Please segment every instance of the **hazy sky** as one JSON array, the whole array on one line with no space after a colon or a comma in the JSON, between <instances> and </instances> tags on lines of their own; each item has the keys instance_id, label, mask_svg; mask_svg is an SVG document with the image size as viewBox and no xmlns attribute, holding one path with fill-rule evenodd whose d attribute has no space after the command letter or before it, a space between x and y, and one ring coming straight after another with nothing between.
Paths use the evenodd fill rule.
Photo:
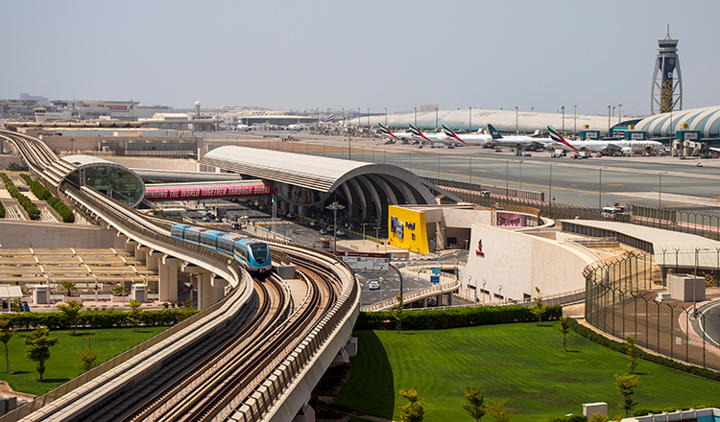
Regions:
<instances>
[{"instance_id":1,"label":"hazy sky","mask_svg":"<svg viewBox=\"0 0 720 422\"><path fill-rule=\"evenodd\" d=\"M684 108L720 104L720 54L720 1L577 1L393 1L113 1L48 1L4 0L0 28L0 98L17 98L20 91L57 99L87 99L140 100L144 105L159 104L190 108L196 99L205 106L240 105L303 109L327 107L403 111L420 104L437 103L443 108L511 108L518 104L521 110L556 111L563 103L570 111L575 103L579 112L607 114L607 104L622 104L628 113L647 114L657 40L665 36L666 24L671 23L671 35L679 40L679 53L684 82Z\"/></svg>"}]
</instances>

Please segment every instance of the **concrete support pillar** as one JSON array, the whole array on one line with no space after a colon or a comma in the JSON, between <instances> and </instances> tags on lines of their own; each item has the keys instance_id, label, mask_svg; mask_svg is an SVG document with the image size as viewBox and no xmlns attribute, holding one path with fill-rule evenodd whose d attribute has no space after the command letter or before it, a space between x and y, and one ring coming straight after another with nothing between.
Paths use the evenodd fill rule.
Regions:
<instances>
[{"instance_id":1,"label":"concrete support pillar","mask_svg":"<svg viewBox=\"0 0 720 422\"><path fill-rule=\"evenodd\" d=\"M133 254L135 253L135 249L138 245L139 244L135 241L131 240L127 240L125 246L125 251L129 254Z\"/></svg>"},{"instance_id":2,"label":"concrete support pillar","mask_svg":"<svg viewBox=\"0 0 720 422\"><path fill-rule=\"evenodd\" d=\"M146 255L146 266L148 270L154 272L156 275L158 272L158 262L161 257L161 255L157 252L153 250L149 250Z\"/></svg>"},{"instance_id":3,"label":"concrete support pillar","mask_svg":"<svg viewBox=\"0 0 720 422\"><path fill-rule=\"evenodd\" d=\"M436 225L436 250L444 250L446 246L445 245L445 229L444 224L440 223L442 222L437 222Z\"/></svg>"},{"instance_id":4,"label":"concrete support pillar","mask_svg":"<svg viewBox=\"0 0 720 422\"><path fill-rule=\"evenodd\" d=\"M225 286L230 283L225 280L216 276L215 274L211 274L210 281L214 294L214 298L213 303L215 303L223 299L225 295Z\"/></svg>"},{"instance_id":5,"label":"concrete support pillar","mask_svg":"<svg viewBox=\"0 0 720 422\"><path fill-rule=\"evenodd\" d=\"M178 271L179 267L183 261L164 254L158 265L159 273L159 284L158 288L159 298L160 301L178 301L178 291L177 287L178 279Z\"/></svg>"},{"instance_id":6,"label":"concrete support pillar","mask_svg":"<svg viewBox=\"0 0 720 422\"><path fill-rule=\"evenodd\" d=\"M215 303L215 289L210 284L211 274L209 272L205 272L197 274L198 296L198 309L204 309L210 306Z\"/></svg>"},{"instance_id":7,"label":"concrete support pillar","mask_svg":"<svg viewBox=\"0 0 720 422\"><path fill-rule=\"evenodd\" d=\"M447 305L450 306L452 305L452 293L448 293L448 301Z\"/></svg>"},{"instance_id":8,"label":"concrete support pillar","mask_svg":"<svg viewBox=\"0 0 720 422\"><path fill-rule=\"evenodd\" d=\"M315 412L313 408L308 404L310 403L305 403L296 416L291 422L315 422Z\"/></svg>"},{"instance_id":9,"label":"concrete support pillar","mask_svg":"<svg viewBox=\"0 0 720 422\"><path fill-rule=\"evenodd\" d=\"M139 245L138 244L134 251L135 255L135 259L139 262L143 264L147 264L147 255L150 249L147 247Z\"/></svg>"}]
</instances>

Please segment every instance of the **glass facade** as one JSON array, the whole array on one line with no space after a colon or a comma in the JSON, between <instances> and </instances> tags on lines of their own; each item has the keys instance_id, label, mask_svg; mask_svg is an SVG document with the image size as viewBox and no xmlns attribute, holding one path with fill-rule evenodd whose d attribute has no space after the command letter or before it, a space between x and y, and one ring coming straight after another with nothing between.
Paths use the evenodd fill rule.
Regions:
<instances>
[{"instance_id":1,"label":"glass facade","mask_svg":"<svg viewBox=\"0 0 720 422\"><path fill-rule=\"evenodd\" d=\"M83 177L83 184L88 186L107 196L119 201L131 207L136 205L142 198L144 194L144 188L141 180L135 175L127 170L118 167L101 165L81 168L80 172Z\"/></svg>"}]
</instances>

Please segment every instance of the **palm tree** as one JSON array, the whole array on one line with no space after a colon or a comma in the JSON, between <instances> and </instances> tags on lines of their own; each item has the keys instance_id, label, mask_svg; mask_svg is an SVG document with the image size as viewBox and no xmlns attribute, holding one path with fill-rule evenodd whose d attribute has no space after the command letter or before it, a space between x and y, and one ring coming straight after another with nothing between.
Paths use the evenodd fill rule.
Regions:
<instances>
[{"instance_id":1,"label":"palm tree","mask_svg":"<svg viewBox=\"0 0 720 422\"><path fill-rule=\"evenodd\" d=\"M63 289L67 290L67 295L68 297L72 296L72 291L77 291L76 284L73 282L64 282L62 283Z\"/></svg>"}]
</instances>

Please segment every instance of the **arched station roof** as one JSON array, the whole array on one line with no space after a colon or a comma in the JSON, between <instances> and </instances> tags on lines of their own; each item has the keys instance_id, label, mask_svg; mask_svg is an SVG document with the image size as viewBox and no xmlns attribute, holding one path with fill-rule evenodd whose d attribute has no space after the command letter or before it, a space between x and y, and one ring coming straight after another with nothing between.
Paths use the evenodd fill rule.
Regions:
<instances>
[{"instance_id":1,"label":"arched station roof","mask_svg":"<svg viewBox=\"0 0 720 422\"><path fill-rule=\"evenodd\" d=\"M85 155L68 155L53 163L44 171L60 184L64 179L77 186L88 186L131 207L137 206L143 199L145 188L142 178L129 169L98 157Z\"/></svg>"},{"instance_id":2,"label":"arched station roof","mask_svg":"<svg viewBox=\"0 0 720 422\"><path fill-rule=\"evenodd\" d=\"M636 124L635 130L642 131L646 131L649 137L665 137L674 136L678 130L686 130L699 131L702 138L720 138L720 106L710 106L708 107L696 108L653 115L643 119ZM687 124L687 129L680 129L685 124Z\"/></svg>"},{"instance_id":3,"label":"arched station roof","mask_svg":"<svg viewBox=\"0 0 720 422\"><path fill-rule=\"evenodd\" d=\"M436 189L411 172L395 165L379 164L286 152L235 146L224 146L212 150L201 159L200 163L252 177L287 185L293 188L302 188L319 193L319 195L311 195L295 193L294 197L304 196L306 204L314 203L318 205L334 193L344 198L352 213L362 213L363 218L371 214L381 219L387 215L387 205L406 204L428 204L437 203L431 189ZM278 188L278 193L282 194L283 190Z\"/></svg>"}]
</instances>

